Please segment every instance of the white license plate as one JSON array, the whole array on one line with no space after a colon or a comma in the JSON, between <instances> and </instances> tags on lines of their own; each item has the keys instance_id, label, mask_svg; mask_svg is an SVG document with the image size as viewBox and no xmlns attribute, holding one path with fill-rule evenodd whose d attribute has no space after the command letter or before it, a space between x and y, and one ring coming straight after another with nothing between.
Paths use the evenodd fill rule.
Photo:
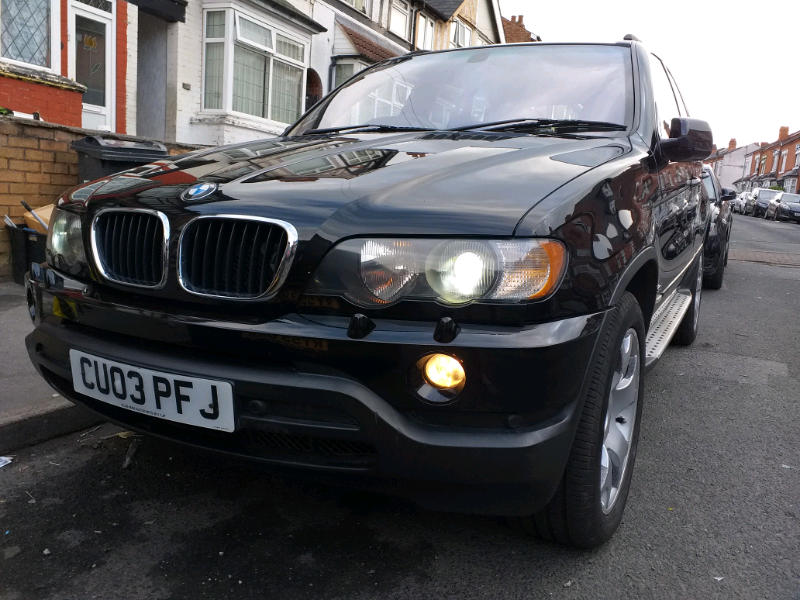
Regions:
<instances>
[{"instance_id":1,"label":"white license plate","mask_svg":"<svg viewBox=\"0 0 800 600\"><path fill-rule=\"evenodd\" d=\"M233 392L231 383L167 373L129 365L94 356L74 349L69 351L74 388L77 392L101 401L135 412L180 423L229 432L234 431Z\"/></svg>"}]
</instances>

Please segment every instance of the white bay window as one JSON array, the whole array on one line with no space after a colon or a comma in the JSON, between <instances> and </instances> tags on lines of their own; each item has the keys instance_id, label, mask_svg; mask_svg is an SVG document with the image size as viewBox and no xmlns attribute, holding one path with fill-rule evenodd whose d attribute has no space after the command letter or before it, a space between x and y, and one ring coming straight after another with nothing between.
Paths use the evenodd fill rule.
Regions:
<instances>
[{"instance_id":1,"label":"white bay window","mask_svg":"<svg viewBox=\"0 0 800 600\"><path fill-rule=\"evenodd\" d=\"M203 110L208 111L236 112L282 124L292 123L301 115L304 92L308 40L280 28L266 21L234 9L205 11Z\"/></svg>"}]
</instances>

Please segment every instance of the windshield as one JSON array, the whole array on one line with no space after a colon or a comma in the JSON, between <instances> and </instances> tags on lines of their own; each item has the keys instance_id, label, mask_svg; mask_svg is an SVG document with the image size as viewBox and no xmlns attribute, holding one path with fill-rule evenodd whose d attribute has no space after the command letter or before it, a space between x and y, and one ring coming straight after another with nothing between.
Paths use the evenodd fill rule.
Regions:
<instances>
[{"instance_id":1,"label":"windshield","mask_svg":"<svg viewBox=\"0 0 800 600\"><path fill-rule=\"evenodd\" d=\"M296 125L289 135L298 135L310 129L344 128L360 125L377 125L431 129L463 128L513 119L545 119L595 121L626 125L632 110L632 85L629 47L592 45L510 46L486 47L405 57L378 66L350 80Z\"/></svg>"},{"instance_id":2,"label":"windshield","mask_svg":"<svg viewBox=\"0 0 800 600\"><path fill-rule=\"evenodd\" d=\"M800 203L800 195L796 194L784 193L781 198L781 201L785 203Z\"/></svg>"}]
</instances>

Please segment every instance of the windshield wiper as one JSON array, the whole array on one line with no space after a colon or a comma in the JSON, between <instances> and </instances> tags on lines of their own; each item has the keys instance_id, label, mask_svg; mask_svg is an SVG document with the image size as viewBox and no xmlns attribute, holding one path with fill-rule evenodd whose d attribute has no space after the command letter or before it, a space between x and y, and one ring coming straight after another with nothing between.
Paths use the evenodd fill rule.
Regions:
<instances>
[{"instance_id":1,"label":"windshield wiper","mask_svg":"<svg viewBox=\"0 0 800 600\"><path fill-rule=\"evenodd\" d=\"M550 129L558 130L571 129L586 131L596 130L601 131L623 131L628 128L623 124L599 121L568 119L513 119L486 123L479 123L452 129L456 131L473 130L479 130L496 131L501 130L516 131Z\"/></svg>"},{"instance_id":2,"label":"windshield wiper","mask_svg":"<svg viewBox=\"0 0 800 600\"><path fill-rule=\"evenodd\" d=\"M359 132L359 131L368 132L403 131L429 131L429 128L406 126L398 126L374 124L363 124L359 125L313 129L305 131L302 135L313 134L336 133L344 131Z\"/></svg>"}]
</instances>

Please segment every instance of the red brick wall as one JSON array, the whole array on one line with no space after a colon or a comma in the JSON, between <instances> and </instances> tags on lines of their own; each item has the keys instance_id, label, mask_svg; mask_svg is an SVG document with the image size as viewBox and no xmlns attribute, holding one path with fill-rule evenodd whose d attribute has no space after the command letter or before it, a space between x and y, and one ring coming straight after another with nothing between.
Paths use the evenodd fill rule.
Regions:
<instances>
[{"instance_id":1,"label":"red brick wall","mask_svg":"<svg viewBox=\"0 0 800 600\"><path fill-rule=\"evenodd\" d=\"M82 93L53 87L38 83L0 76L0 105L15 111L27 113L39 112L44 121L77 127L81 125L82 101Z\"/></svg>"},{"instance_id":2,"label":"red brick wall","mask_svg":"<svg viewBox=\"0 0 800 600\"><path fill-rule=\"evenodd\" d=\"M116 104L115 112L116 126L116 132L122 134L126 133L126 107L127 45L127 2L119 0L116 4L117 8L116 35Z\"/></svg>"},{"instance_id":3,"label":"red brick wall","mask_svg":"<svg viewBox=\"0 0 800 600\"><path fill-rule=\"evenodd\" d=\"M78 156L70 147L70 142L88 135L95 135L101 132L73 128L16 118L0 117L0 282L9 281L12 273L9 238L5 227L2 223L2 215L7 214L17 223L23 223L22 215L25 211L19 201L24 200L33 208L52 204L60 193L78 184ZM183 153L196 148L177 144L166 144L171 155ZM142 139L128 137L124 139Z\"/></svg>"},{"instance_id":4,"label":"red brick wall","mask_svg":"<svg viewBox=\"0 0 800 600\"><path fill-rule=\"evenodd\" d=\"M507 43L514 43L529 42L533 41L531 33L523 26L523 17L521 14L518 18L514 16L509 20L503 17L502 22Z\"/></svg>"}]
</instances>

